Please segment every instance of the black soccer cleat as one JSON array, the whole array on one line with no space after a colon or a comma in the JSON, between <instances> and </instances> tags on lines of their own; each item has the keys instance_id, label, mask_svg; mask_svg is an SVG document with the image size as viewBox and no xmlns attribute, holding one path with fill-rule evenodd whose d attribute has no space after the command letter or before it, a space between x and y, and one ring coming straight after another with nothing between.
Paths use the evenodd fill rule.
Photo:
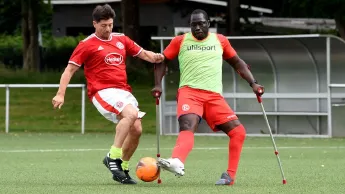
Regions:
<instances>
[{"instance_id":1,"label":"black soccer cleat","mask_svg":"<svg viewBox=\"0 0 345 194\"><path fill-rule=\"evenodd\" d=\"M227 172L223 172L225 173L222 173L221 178L214 184L219 185L231 185L233 184L233 180L232 179Z\"/></svg>"},{"instance_id":2,"label":"black soccer cleat","mask_svg":"<svg viewBox=\"0 0 345 194\"><path fill-rule=\"evenodd\" d=\"M109 153L108 153L105 158L104 157L103 163L109 170L112 174L113 176L113 180L123 184L136 184L136 182L128 175L129 174L124 172L121 165L122 164L122 160L118 158L116 159L111 159Z\"/></svg>"},{"instance_id":3,"label":"black soccer cleat","mask_svg":"<svg viewBox=\"0 0 345 194\"><path fill-rule=\"evenodd\" d=\"M127 181L128 183L126 184L137 184L137 182L132 178L131 177L129 174L129 170L124 170L124 174L125 173L127 177Z\"/></svg>"}]
</instances>

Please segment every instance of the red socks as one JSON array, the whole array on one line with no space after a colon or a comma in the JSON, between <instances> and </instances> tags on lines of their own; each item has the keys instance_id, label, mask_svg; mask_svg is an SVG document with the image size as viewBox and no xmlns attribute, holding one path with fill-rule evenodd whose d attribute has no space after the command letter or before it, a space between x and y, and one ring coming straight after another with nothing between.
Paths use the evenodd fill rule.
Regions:
<instances>
[{"instance_id":1,"label":"red socks","mask_svg":"<svg viewBox=\"0 0 345 194\"><path fill-rule=\"evenodd\" d=\"M181 131L178 136L175 146L172 153L172 158L177 158L183 163L184 163L189 153L192 149L194 145L194 133L190 131Z\"/></svg>"},{"instance_id":2,"label":"red socks","mask_svg":"<svg viewBox=\"0 0 345 194\"><path fill-rule=\"evenodd\" d=\"M230 140L229 144L228 167L227 171L230 176L234 181L235 179L237 170L244 141L246 136L246 132L244 126L241 124L230 131L227 135L229 136ZM172 158L176 158L180 159L181 162L184 163L188 155L193 148L194 144L194 133L190 131L181 131L178 136L175 146L172 153ZM234 183L233 181L232 184Z\"/></svg>"},{"instance_id":3,"label":"red socks","mask_svg":"<svg viewBox=\"0 0 345 194\"><path fill-rule=\"evenodd\" d=\"M227 135L229 136L230 140L229 144L228 167L227 171L230 176L234 181L235 179L235 178L242 149L243 144L245 139L246 133L244 126L241 124L230 131ZM233 181L232 184L234 183Z\"/></svg>"}]
</instances>

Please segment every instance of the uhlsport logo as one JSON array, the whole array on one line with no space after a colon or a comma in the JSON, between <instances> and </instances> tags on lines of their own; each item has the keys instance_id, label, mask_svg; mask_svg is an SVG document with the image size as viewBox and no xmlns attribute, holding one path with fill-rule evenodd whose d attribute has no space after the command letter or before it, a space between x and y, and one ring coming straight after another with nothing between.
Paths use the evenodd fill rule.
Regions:
<instances>
[{"instance_id":1,"label":"uhlsport logo","mask_svg":"<svg viewBox=\"0 0 345 194\"><path fill-rule=\"evenodd\" d=\"M117 53L110 53L104 58L106 59L104 59L107 64L110 65L116 65L116 66L121 64L123 61L123 56Z\"/></svg>"},{"instance_id":2,"label":"uhlsport logo","mask_svg":"<svg viewBox=\"0 0 345 194\"><path fill-rule=\"evenodd\" d=\"M187 46L187 51L194 51L192 50L197 51L216 51L216 46L214 45L207 46L205 45L206 46L200 45L189 45L191 46Z\"/></svg>"}]
</instances>

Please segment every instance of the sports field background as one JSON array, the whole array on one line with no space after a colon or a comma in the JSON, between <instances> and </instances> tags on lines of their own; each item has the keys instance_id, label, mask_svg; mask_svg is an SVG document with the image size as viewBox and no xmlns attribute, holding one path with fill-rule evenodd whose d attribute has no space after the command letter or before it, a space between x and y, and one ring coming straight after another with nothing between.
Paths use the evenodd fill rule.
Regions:
<instances>
[{"instance_id":1,"label":"sports field background","mask_svg":"<svg viewBox=\"0 0 345 194\"><path fill-rule=\"evenodd\" d=\"M103 118L87 99L86 104L86 134L80 135L81 101L81 89L68 88L65 99L65 104L61 110L52 110L51 100L56 92L56 88L49 89L45 88L28 89L18 88L10 90L10 134L5 134L5 89L1 88L0 93L0 125L0 193L29 193L124 193L250 193L343 193L345 176L343 172L345 171L345 139L308 139L276 138L277 144L288 184L282 186L282 180L270 138L247 138L245 143L235 186L215 186L214 183L227 168L228 137L196 137L194 149L187 160L185 177L178 178L166 171L162 172L162 184L141 182L137 185L121 185L113 181L110 172L102 165L102 160L113 142L114 130L114 125ZM142 136L138 151L134 155L130 165L132 176L136 178L134 171L137 161L142 157L150 156L155 158L156 152L155 121L155 106L154 99L150 96L151 84L133 84L134 94L138 99L141 108L147 112L143 124L144 135ZM177 136L161 136L161 157L169 157ZM39 83L55 83L60 74L45 74ZM1 78L3 83L13 83L11 75L6 73ZM19 80L22 84L31 79L27 77ZM80 83L77 78L71 83Z\"/></svg>"},{"instance_id":2,"label":"sports field background","mask_svg":"<svg viewBox=\"0 0 345 194\"><path fill-rule=\"evenodd\" d=\"M227 151L228 137L196 137L194 149L190 155L185 166L186 172L184 177L178 178L166 171L162 172L162 184L140 182L136 185L120 185L112 180L110 172L103 166L102 161L112 141L113 134L87 134L83 135L71 133L12 133L0 135L0 193L91 193L343 193L344 189L345 172L345 142L341 139L296 139L276 138L288 183L287 185L282 185L282 180L272 146L269 138L247 138L244 148L235 186L214 186L215 182L226 168L227 164ZM139 158L148 156L155 157L156 151L155 135L144 135L130 165L132 175L135 176L134 169ZM162 156L169 156L176 136L165 136L161 138Z\"/></svg>"}]
</instances>

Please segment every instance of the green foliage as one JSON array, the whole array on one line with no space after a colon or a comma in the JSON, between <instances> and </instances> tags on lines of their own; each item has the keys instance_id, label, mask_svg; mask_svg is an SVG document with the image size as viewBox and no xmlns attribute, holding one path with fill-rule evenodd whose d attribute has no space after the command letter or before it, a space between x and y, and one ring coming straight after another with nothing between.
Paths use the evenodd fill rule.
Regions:
<instances>
[{"instance_id":1,"label":"green foliage","mask_svg":"<svg viewBox=\"0 0 345 194\"><path fill-rule=\"evenodd\" d=\"M77 37L67 37L69 36L57 38L55 37L49 37L44 40L43 45L43 49L42 56L45 69L61 70L62 67L63 69L66 65L75 47L78 45L79 41L85 38L86 37L81 35Z\"/></svg>"},{"instance_id":2,"label":"green foliage","mask_svg":"<svg viewBox=\"0 0 345 194\"><path fill-rule=\"evenodd\" d=\"M7 68L8 67L14 68L21 67L22 65L22 58L23 60L22 53L22 37L20 36L11 36L1 35L0 38L0 63L5 64Z\"/></svg>"},{"instance_id":3,"label":"green foliage","mask_svg":"<svg viewBox=\"0 0 345 194\"><path fill-rule=\"evenodd\" d=\"M1 1L0 2L0 33L3 34L13 34L17 31L16 29L20 27L21 15L21 9L20 0L3 0Z\"/></svg>"},{"instance_id":4,"label":"green foliage","mask_svg":"<svg viewBox=\"0 0 345 194\"><path fill-rule=\"evenodd\" d=\"M39 28L42 33L51 33L52 24L53 16L53 11L52 6L50 2L50 0L48 0L48 4L47 2L46 4L44 0L36 0L39 12L38 13L37 18L38 16Z\"/></svg>"},{"instance_id":5,"label":"green foliage","mask_svg":"<svg viewBox=\"0 0 345 194\"><path fill-rule=\"evenodd\" d=\"M20 33L21 21L21 0L4 0L0 1L0 34L15 35L19 35ZM45 4L44 0L32 0L33 6L36 6L37 10L36 17L38 18L39 26L42 32L50 32L51 30L52 13L53 13L51 4L49 2Z\"/></svg>"},{"instance_id":6,"label":"green foliage","mask_svg":"<svg viewBox=\"0 0 345 194\"><path fill-rule=\"evenodd\" d=\"M71 37L63 37L59 38L46 36L47 37L43 37L43 47L41 50L42 66L47 70L60 70L65 67L71 54L73 50L77 45L85 36ZM14 69L20 69L22 66L22 36L14 36L0 35L0 63L4 64L6 67Z\"/></svg>"}]
</instances>

